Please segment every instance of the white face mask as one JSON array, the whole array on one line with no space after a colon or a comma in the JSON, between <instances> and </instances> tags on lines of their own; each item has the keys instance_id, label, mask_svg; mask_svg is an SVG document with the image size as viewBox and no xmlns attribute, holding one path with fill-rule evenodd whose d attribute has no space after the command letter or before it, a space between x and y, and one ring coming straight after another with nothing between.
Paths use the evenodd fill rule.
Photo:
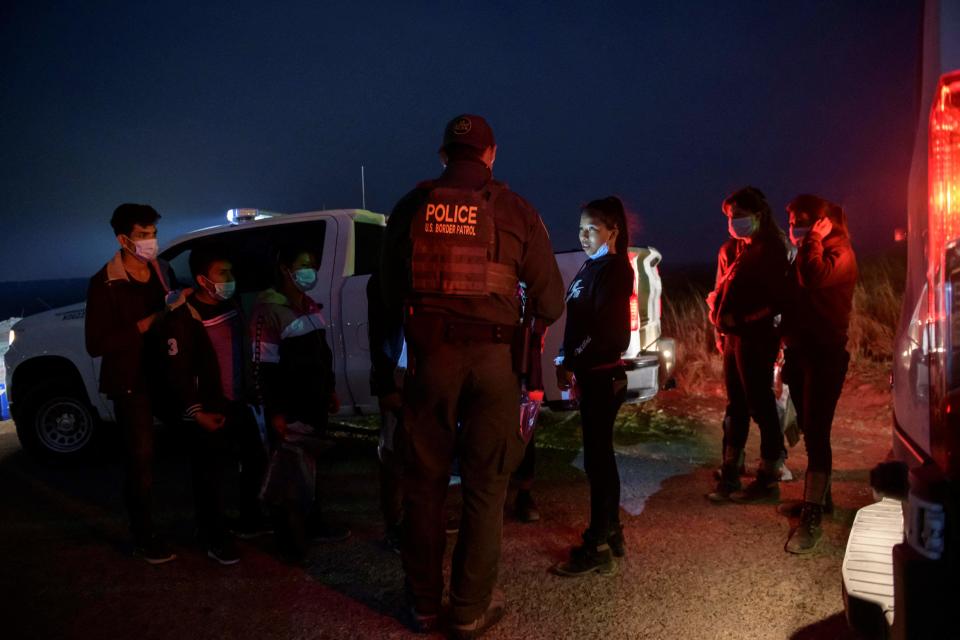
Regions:
<instances>
[{"instance_id":1,"label":"white face mask","mask_svg":"<svg viewBox=\"0 0 960 640\"><path fill-rule=\"evenodd\" d=\"M733 237L739 239L745 239L751 237L756 230L758 221L756 216L751 215L743 217L729 219L728 228L729 234Z\"/></svg>"},{"instance_id":2,"label":"white face mask","mask_svg":"<svg viewBox=\"0 0 960 640\"><path fill-rule=\"evenodd\" d=\"M589 260L595 260L608 254L609 252L609 244L604 244L592 255L588 255Z\"/></svg>"},{"instance_id":3,"label":"white face mask","mask_svg":"<svg viewBox=\"0 0 960 640\"><path fill-rule=\"evenodd\" d=\"M221 301L226 301L233 297L236 290L236 282L234 281L225 282L221 283L213 282L205 278L208 285L212 285L212 291L210 286L205 286L205 288L211 296Z\"/></svg>"},{"instance_id":4,"label":"white face mask","mask_svg":"<svg viewBox=\"0 0 960 640\"><path fill-rule=\"evenodd\" d=\"M148 239L132 240L135 246L135 251L133 254L142 261L147 262L155 259L158 253L158 240L155 238Z\"/></svg>"},{"instance_id":5,"label":"white face mask","mask_svg":"<svg viewBox=\"0 0 960 640\"><path fill-rule=\"evenodd\" d=\"M317 277L317 270L308 267L295 270L291 274L294 283L300 290L305 292L311 289L315 284Z\"/></svg>"}]
</instances>

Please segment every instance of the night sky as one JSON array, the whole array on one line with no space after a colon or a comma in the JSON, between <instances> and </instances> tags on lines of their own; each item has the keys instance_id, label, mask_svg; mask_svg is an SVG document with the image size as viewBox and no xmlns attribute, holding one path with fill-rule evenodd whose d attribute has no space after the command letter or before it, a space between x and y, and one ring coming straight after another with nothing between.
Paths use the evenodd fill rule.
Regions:
<instances>
[{"instance_id":1,"label":"night sky","mask_svg":"<svg viewBox=\"0 0 960 640\"><path fill-rule=\"evenodd\" d=\"M441 167L436 154L445 122L460 112L480 113L493 125L499 147L495 173L539 208L557 249L575 248L580 203L609 194L620 195L641 222L632 241L659 247L667 265L712 261L727 231L719 206L725 194L747 183L765 189L782 223L784 203L799 192L815 192L846 205L857 250L863 255L891 246L894 227L906 225L906 183L916 123L922 1L683 2L656 3L510 2L153 2L51 2L14 0L0 6L0 281L89 276L117 247L107 222L117 203L152 203L161 213L161 245L181 232L221 222L230 207L255 207L286 212L361 206L360 165L366 165L368 209L385 213L418 181L436 175Z\"/></svg>"}]
</instances>

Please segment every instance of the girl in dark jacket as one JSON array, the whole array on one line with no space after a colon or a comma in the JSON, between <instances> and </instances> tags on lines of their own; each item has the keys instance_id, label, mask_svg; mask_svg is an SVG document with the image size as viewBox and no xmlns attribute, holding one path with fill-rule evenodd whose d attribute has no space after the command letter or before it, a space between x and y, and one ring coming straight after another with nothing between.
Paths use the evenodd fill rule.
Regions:
<instances>
[{"instance_id":1,"label":"girl in dark jacket","mask_svg":"<svg viewBox=\"0 0 960 640\"><path fill-rule=\"evenodd\" d=\"M793 553L807 553L814 549L822 534L820 523L823 510L833 510L830 495L830 479L832 468L830 433L834 413L843 385L849 360L846 344L854 290L858 274L856 259L851 245L844 212L840 206L814 195L801 195L790 202L787 208L791 241L798 247L797 259L790 273L790 299L784 314L784 341L786 345L783 379L790 389L808 456L803 502L782 504L781 513L800 514L800 525L790 532L785 549Z\"/></svg>"},{"instance_id":2,"label":"girl in dark jacket","mask_svg":"<svg viewBox=\"0 0 960 640\"><path fill-rule=\"evenodd\" d=\"M579 398L584 452L584 464L590 485L590 523L583 535L583 544L572 549L569 561L556 565L553 571L562 576L578 576L597 571L608 576L616 571L614 556L624 556L624 541L619 518L620 483L613 447L613 428L616 415L625 398L627 382L621 356L629 345L630 335L629 303L635 287L634 274L628 259L629 230L622 202L615 196L589 202L582 210L580 224L580 242L588 258L568 288L565 332L557 369L558 386L562 389L574 388Z\"/></svg>"},{"instance_id":3,"label":"girl in dark jacket","mask_svg":"<svg viewBox=\"0 0 960 640\"><path fill-rule=\"evenodd\" d=\"M780 347L780 337L775 318L780 312L779 300L786 281L788 254L785 236L774 221L770 207L761 191L751 186L735 192L723 201L722 209L727 218L730 237L720 248L715 290L708 296L710 318L718 333L718 345L723 355L723 368L728 401L723 424L723 459L720 478L714 491L707 496L712 502L753 502L776 500L779 496L779 480L783 459L783 441L775 399L772 389L774 363ZM740 475L751 416L759 425L761 441L761 463L755 479L741 491Z\"/></svg>"}]
</instances>

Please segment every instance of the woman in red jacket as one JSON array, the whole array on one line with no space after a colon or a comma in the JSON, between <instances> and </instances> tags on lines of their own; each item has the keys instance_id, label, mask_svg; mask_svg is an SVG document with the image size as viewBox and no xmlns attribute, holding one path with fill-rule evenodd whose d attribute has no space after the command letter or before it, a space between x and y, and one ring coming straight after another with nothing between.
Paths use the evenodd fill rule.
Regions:
<instances>
[{"instance_id":1,"label":"woman in red jacket","mask_svg":"<svg viewBox=\"0 0 960 640\"><path fill-rule=\"evenodd\" d=\"M814 195L800 195L788 204L790 238L799 251L790 274L790 298L784 317L785 363L782 374L784 382L789 386L808 456L803 502L784 505L780 511L790 514L800 512L800 525L791 531L785 549L792 553L807 553L814 549L822 534L820 523L823 510L832 510L830 487L832 464L830 433L834 413L843 385L849 360L846 344L854 289L858 275L856 259L851 245L844 212L840 206Z\"/></svg>"},{"instance_id":2,"label":"woman in red jacket","mask_svg":"<svg viewBox=\"0 0 960 640\"><path fill-rule=\"evenodd\" d=\"M727 218L730 237L720 248L715 290L708 296L711 320L718 332L728 401L723 424L723 459L720 477L714 491L706 495L712 502L750 502L771 501L779 498L779 480L783 459L783 441L772 384L774 363L779 351L780 335L775 318L781 310L779 305L789 263L786 239L774 220L771 209L763 193L754 187L746 187L735 192L724 200L722 208ZM740 475L751 416L759 424L761 440L761 463L754 481L741 490Z\"/></svg>"}]
</instances>

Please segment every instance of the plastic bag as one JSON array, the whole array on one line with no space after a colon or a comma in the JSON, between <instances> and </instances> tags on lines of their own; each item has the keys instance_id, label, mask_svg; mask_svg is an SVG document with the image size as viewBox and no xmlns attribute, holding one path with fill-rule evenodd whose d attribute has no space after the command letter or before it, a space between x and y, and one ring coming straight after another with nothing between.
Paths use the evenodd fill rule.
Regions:
<instances>
[{"instance_id":1,"label":"plastic bag","mask_svg":"<svg viewBox=\"0 0 960 640\"><path fill-rule=\"evenodd\" d=\"M313 506L316 490L316 455L322 445L322 441L309 426L299 422L291 422L283 439L271 456L269 464L260 495L262 501L268 506L298 509L305 514Z\"/></svg>"},{"instance_id":2,"label":"plastic bag","mask_svg":"<svg viewBox=\"0 0 960 640\"><path fill-rule=\"evenodd\" d=\"M519 434L525 443L529 443L537 426L539 413L543 398L543 391L524 391L521 397L520 410L520 419Z\"/></svg>"}]
</instances>

